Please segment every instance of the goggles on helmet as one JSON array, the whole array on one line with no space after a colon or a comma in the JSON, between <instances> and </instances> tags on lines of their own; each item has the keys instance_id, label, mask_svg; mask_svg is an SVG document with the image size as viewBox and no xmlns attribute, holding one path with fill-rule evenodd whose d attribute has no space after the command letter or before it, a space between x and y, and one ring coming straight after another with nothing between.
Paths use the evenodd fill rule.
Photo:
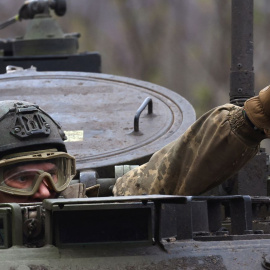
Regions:
<instances>
[{"instance_id":1,"label":"goggles on helmet","mask_svg":"<svg viewBox=\"0 0 270 270\"><path fill-rule=\"evenodd\" d=\"M36 193L39 187L42 182L51 190L58 192L64 191L76 173L75 162L75 158L64 152L46 150L44 151L40 151L13 156L0 160L0 191L15 195L30 196Z\"/></svg>"}]
</instances>

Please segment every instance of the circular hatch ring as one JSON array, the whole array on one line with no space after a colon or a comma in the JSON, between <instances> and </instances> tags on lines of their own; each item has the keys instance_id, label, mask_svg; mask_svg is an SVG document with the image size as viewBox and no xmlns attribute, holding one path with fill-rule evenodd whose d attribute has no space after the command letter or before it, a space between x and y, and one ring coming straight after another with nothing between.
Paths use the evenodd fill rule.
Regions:
<instances>
[{"instance_id":1,"label":"circular hatch ring","mask_svg":"<svg viewBox=\"0 0 270 270\"><path fill-rule=\"evenodd\" d=\"M57 121L61 124L66 133L69 140L66 144L69 153L76 157L78 170L85 170L119 164L128 164L142 158L150 156L167 144L176 139L195 121L195 111L189 102L177 93L152 83L124 77L105 74L77 72L38 72L31 69L4 74L0 76L0 88L1 100L13 99L33 102L39 105ZM143 102L148 97L153 101L153 115L147 115L147 108L140 114L140 131L136 133L133 126L135 113Z\"/></svg>"}]
</instances>

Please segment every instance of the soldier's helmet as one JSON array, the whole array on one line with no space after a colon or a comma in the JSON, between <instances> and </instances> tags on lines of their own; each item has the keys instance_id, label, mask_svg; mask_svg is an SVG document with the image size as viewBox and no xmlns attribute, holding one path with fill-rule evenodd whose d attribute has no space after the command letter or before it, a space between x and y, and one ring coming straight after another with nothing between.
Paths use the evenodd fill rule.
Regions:
<instances>
[{"instance_id":1,"label":"soldier's helmet","mask_svg":"<svg viewBox=\"0 0 270 270\"><path fill-rule=\"evenodd\" d=\"M41 182L45 177L47 186L57 192L61 192L67 187L74 176L76 171L75 166L75 159L67 153L64 141L66 137L60 125L38 106L34 104L22 101L6 100L8 101L0 101L0 128L1 132L0 137L0 191L15 195L29 196L34 194L37 190ZM44 164L49 164L49 166L44 166Z\"/></svg>"}]
</instances>

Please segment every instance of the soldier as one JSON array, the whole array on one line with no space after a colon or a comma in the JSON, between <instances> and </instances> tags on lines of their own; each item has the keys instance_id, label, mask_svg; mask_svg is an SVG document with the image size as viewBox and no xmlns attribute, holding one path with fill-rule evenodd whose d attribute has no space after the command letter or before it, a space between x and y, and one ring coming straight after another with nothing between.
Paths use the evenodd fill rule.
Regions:
<instances>
[{"instance_id":1,"label":"soldier","mask_svg":"<svg viewBox=\"0 0 270 270\"><path fill-rule=\"evenodd\" d=\"M261 141L270 136L270 87L266 87L257 96L250 99L245 102L244 108L229 104L218 107L208 112L195 122L180 138L164 147L153 155L149 162L129 172L117 180L113 190L114 196L125 195L156 194L189 195L198 195L221 183L234 174L250 159L257 153ZM76 172L74 158L66 153L66 148L63 142L65 136L59 125L39 107L30 103L14 101L1 101L0 106L0 125L2 132L0 151L0 202L30 202L41 201L46 198L55 198L60 194L65 197L85 197L85 187L81 184L68 186Z\"/></svg>"},{"instance_id":2,"label":"soldier","mask_svg":"<svg viewBox=\"0 0 270 270\"><path fill-rule=\"evenodd\" d=\"M37 106L29 103L16 101L0 101L0 127L2 131L1 137L0 154L0 202L16 202L21 203L41 201L46 198L55 198L59 193L67 188L75 173L75 159L66 153L66 148L64 142L65 136L59 125L48 115Z\"/></svg>"}]
</instances>

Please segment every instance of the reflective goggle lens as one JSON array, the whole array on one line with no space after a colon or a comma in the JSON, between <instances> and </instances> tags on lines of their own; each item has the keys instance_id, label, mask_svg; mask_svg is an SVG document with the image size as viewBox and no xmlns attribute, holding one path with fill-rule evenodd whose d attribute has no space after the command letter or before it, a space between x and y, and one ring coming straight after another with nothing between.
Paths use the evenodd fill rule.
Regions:
<instances>
[{"instance_id":1,"label":"reflective goggle lens","mask_svg":"<svg viewBox=\"0 0 270 270\"><path fill-rule=\"evenodd\" d=\"M32 190L35 185L35 183L38 178L43 172L47 172L50 174L51 178L54 183L58 182L57 172L54 173L46 171L41 171L33 169L29 170L15 172L14 173L12 169L9 169L4 171L4 177L3 181L6 186L13 188L28 190ZM57 171L57 168L54 169Z\"/></svg>"}]
</instances>

